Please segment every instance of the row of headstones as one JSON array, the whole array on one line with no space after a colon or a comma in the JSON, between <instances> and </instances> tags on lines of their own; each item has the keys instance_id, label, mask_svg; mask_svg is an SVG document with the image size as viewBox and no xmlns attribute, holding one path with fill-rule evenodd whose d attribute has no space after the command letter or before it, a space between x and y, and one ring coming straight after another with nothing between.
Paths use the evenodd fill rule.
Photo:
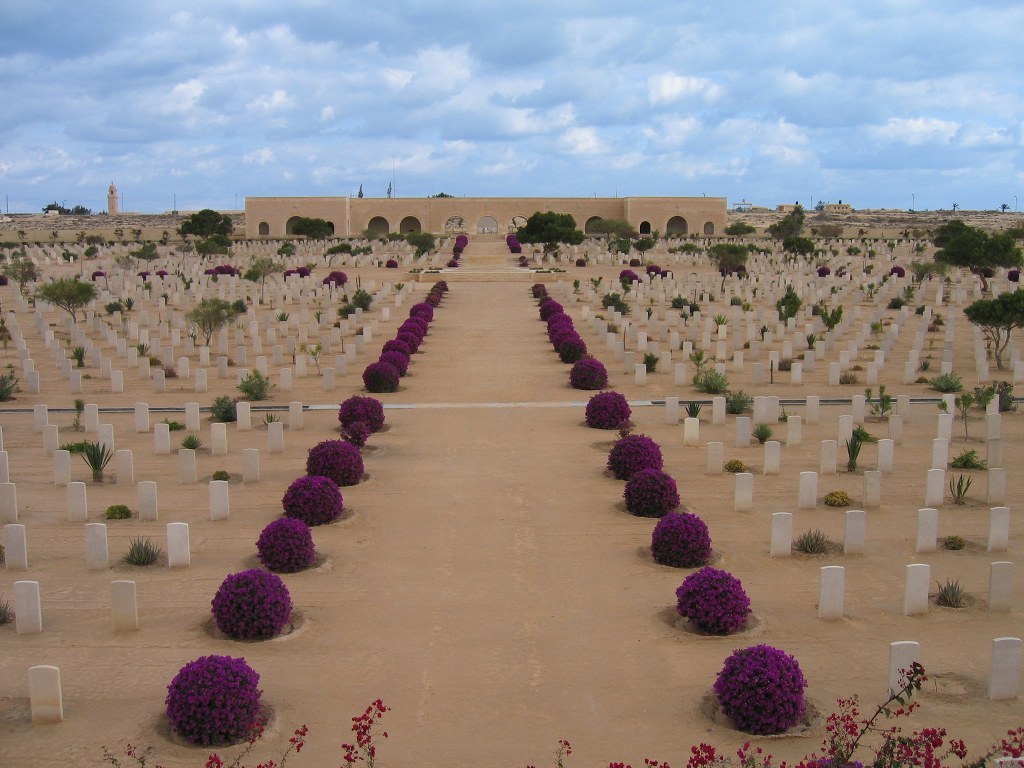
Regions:
<instances>
[{"instance_id":1,"label":"row of headstones","mask_svg":"<svg viewBox=\"0 0 1024 768\"><path fill-rule=\"evenodd\" d=\"M105 569L111 566L106 523L85 523L84 530L85 565L89 569ZM7 523L3 527L5 554L4 561L6 570L29 570L28 544L26 528L23 524ZM168 523L166 535L169 567L184 566L191 562L188 544L188 525L184 523ZM227 481L210 481L209 486L210 521L226 520L230 515L230 501ZM81 522L87 519L84 488L80 493L69 493L69 520ZM140 506L144 495L146 499L145 515L140 511L140 520L156 520L158 516L156 506L156 490L154 482L151 488L139 491Z\"/></svg>"},{"instance_id":2,"label":"row of headstones","mask_svg":"<svg viewBox=\"0 0 1024 768\"><path fill-rule=\"evenodd\" d=\"M819 619L830 620L844 618L845 570L844 566L826 566L821 568L818 613ZM931 567L927 564L911 564L906 566L903 615L907 616L927 614L929 608L929 592L931 581ZM1002 561L990 563L988 610L994 612L1009 612L1012 608L1013 597L1014 563Z\"/></svg>"},{"instance_id":3,"label":"row of headstones","mask_svg":"<svg viewBox=\"0 0 1024 768\"><path fill-rule=\"evenodd\" d=\"M988 698L993 701L1016 699L1021 692L1022 650L1024 643L1021 638L1009 637L993 638L988 691ZM902 688L905 671L910 669L920 659L920 643L913 641L899 641L890 643L888 695L898 693ZM996 765L1016 768L1020 768L1021 760L1017 758L997 759Z\"/></svg>"},{"instance_id":4,"label":"row of headstones","mask_svg":"<svg viewBox=\"0 0 1024 768\"><path fill-rule=\"evenodd\" d=\"M844 555L860 555L865 553L867 518L866 510L847 510L844 514L844 530L843 551ZM793 512L777 512L772 514L770 554L773 558L789 557L792 553L793 539ZM934 508L923 508L918 511L915 551L919 553L935 552L938 548L939 511ZM1010 511L1008 507L991 507L989 515L989 527L987 550L991 552L1005 552L1009 546L1010 522Z\"/></svg>"}]
</instances>

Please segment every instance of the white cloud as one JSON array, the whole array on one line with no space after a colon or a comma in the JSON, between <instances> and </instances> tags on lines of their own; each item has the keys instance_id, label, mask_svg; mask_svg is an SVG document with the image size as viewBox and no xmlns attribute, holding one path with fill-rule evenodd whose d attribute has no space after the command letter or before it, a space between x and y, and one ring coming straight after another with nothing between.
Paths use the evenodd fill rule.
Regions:
<instances>
[{"instance_id":1,"label":"white cloud","mask_svg":"<svg viewBox=\"0 0 1024 768\"><path fill-rule=\"evenodd\" d=\"M333 120L335 116L335 109L331 106L326 106L321 109L320 118L319 118L321 122L329 122Z\"/></svg>"},{"instance_id":2,"label":"white cloud","mask_svg":"<svg viewBox=\"0 0 1024 768\"><path fill-rule=\"evenodd\" d=\"M416 72L402 69L387 68L380 71L381 77L389 88L393 90L402 90L411 82Z\"/></svg>"},{"instance_id":3,"label":"white cloud","mask_svg":"<svg viewBox=\"0 0 1024 768\"><path fill-rule=\"evenodd\" d=\"M924 117L915 118L891 118L881 125L869 126L869 133L880 139L914 146L925 144L949 144L956 135L960 128L958 123L938 118Z\"/></svg>"},{"instance_id":4,"label":"white cloud","mask_svg":"<svg viewBox=\"0 0 1024 768\"><path fill-rule=\"evenodd\" d=\"M244 163L249 164L265 165L275 159L274 152L268 148L261 148L247 153L243 155L242 159Z\"/></svg>"},{"instance_id":5,"label":"white cloud","mask_svg":"<svg viewBox=\"0 0 1024 768\"><path fill-rule=\"evenodd\" d=\"M252 111L276 111L291 106L292 102L286 90L282 89L276 89L268 96L262 96L248 103L247 108Z\"/></svg>"},{"instance_id":6,"label":"white cloud","mask_svg":"<svg viewBox=\"0 0 1024 768\"><path fill-rule=\"evenodd\" d=\"M707 78L680 75L669 72L648 77L648 99L651 104L663 104L672 103L688 97L698 97L705 101L713 101L719 98L723 93L722 87Z\"/></svg>"},{"instance_id":7,"label":"white cloud","mask_svg":"<svg viewBox=\"0 0 1024 768\"><path fill-rule=\"evenodd\" d=\"M574 127L567 130L562 136L561 143L571 154L590 155L604 153L608 150L599 138L595 129L591 127Z\"/></svg>"},{"instance_id":8,"label":"white cloud","mask_svg":"<svg viewBox=\"0 0 1024 768\"><path fill-rule=\"evenodd\" d=\"M194 78L188 81L174 85L163 105L163 112L167 114L188 112L194 109L207 88L202 81Z\"/></svg>"}]
</instances>

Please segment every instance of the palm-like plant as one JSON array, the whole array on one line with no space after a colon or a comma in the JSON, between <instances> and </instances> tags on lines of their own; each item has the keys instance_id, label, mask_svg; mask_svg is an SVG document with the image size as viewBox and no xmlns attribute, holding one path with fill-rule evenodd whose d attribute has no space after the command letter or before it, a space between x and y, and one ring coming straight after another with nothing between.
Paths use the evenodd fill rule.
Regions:
<instances>
[{"instance_id":1,"label":"palm-like plant","mask_svg":"<svg viewBox=\"0 0 1024 768\"><path fill-rule=\"evenodd\" d=\"M91 470L93 482L102 483L104 479L104 472L105 468L114 455L114 451L105 443L87 441L82 452L83 459Z\"/></svg>"}]
</instances>

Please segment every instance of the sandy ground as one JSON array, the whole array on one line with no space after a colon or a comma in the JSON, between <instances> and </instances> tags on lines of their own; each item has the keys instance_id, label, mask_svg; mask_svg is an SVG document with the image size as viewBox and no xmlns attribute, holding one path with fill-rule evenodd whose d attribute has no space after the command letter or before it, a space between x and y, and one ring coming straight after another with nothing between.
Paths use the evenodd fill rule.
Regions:
<instances>
[{"instance_id":1,"label":"sandy ground","mask_svg":"<svg viewBox=\"0 0 1024 768\"><path fill-rule=\"evenodd\" d=\"M636 429L658 440L686 505L708 521L717 565L741 579L753 603L752 629L729 638L696 636L676 621L674 591L689 572L656 565L646 552L654 520L632 518L622 507L622 484L603 473L612 434L583 426L585 394L567 387L567 370L551 351L526 283L454 283L399 392L385 396L388 429L372 438L366 454L367 481L343 491L351 518L313 531L324 564L313 571L284 576L300 618L293 634L264 643L237 643L209 631L209 602L224 575L256 565L254 543L261 529L280 514L280 498L316 442L337 437L336 402L361 391L362 358L328 394L313 375L276 400L332 405L306 414L304 430L286 432L286 453L269 457L265 426L239 433L229 424L229 456L199 455L199 484L179 484L176 456L153 456L151 434L134 434L131 414L111 414L118 448L134 449L136 479L159 483L160 522L111 521L108 528L113 561L136 535L162 540L165 522L190 523L192 566L87 570L81 524L66 522L65 488L53 486L51 465L28 413L3 412L0 421L29 542L29 571L0 570L0 593L9 599L16 579L41 582L44 633L17 636L12 625L0 628L0 764L7 768L100 765L102 746L153 745L157 762L170 767L202 765L208 751L172 741L162 716L166 686L184 663L210 653L244 656L257 671L276 719L255 757L266 760L298 724L310 725L309 745L294 765L339 765L351 718L378 696L390 707L378 758L382 766L549 766L559 738L573 742L573 765L589 766L654 757L685 766L691 744L706 740L730 752L747 738L701 713L701 702L726 657L736 648L767 642L796 655L809 681L808 700L827 712L838 697L858 693L870 704L885 692L889 642L916 639L931 676L913 725L945 725L977 752L1024 719L1022 700L993 703L986 699L991 639L1022 633L1020 588L1011 614L986 609L989 563L1021 557L1019 456L1008 446L1008 505L1013 511L1010 551L995 556L985 551L989 519L981 472L966 505L940 508L940 534L967 537L967 549L917 555L913 544L935 426L935 405L915 405L896 455L897 475L885 476L883 506L870 512L865 556L769 558L770 513L796 509L798 472L818 468L818 441L835 438L840 407L823 407L820 425L805 425L803 446L784 449L780 476L755 475L755 512L733 512L733 476L705 474L705 441L724 441L727 456L761 467L762 447L733 448L734 420L713 428L708 407L701 415L701 447L683 447L681 426L666 425L661 406L634 407ZM916 561L931 564L933 582L957 578L974 598L973 607L907 618L902 615L904 567ZM197 396L179 379L160 397L128 370L125 396L111 395L98 377L87 382L86 399L103 407L141 402L170 405L235 393L211 371L210 392ZM31 726L28 713L27 669L39 663L62 669L66 720L57 726ZM641 387L633 385L573 307L575 323L613 373L614 387L634 400L698 394L660 371ZM244 447L261 448L262 476L258 483L231 482L231 519L210 523L206 478L221 467L240 477ZM846 619L823 623L816 614L820 568L831 563L847 567ZM115 634L110 628L109 581L125 577L137 582L141 631ZM830 391L821 363L802 388L752 386L748 373L733 382L753 394L860 395L863 386ZM795 514L795 532L819 528L842 541L843 512L821 506ZM133 487L88 484L91 522L112 502L136 507ZM785 758L799 757L819 745L821 727L807 735L753 740ZM62 382L42 396L21 395L7 407L72 404ZM859 500L863 477L842 472L820 480L819 493L842 488ZM882 377L894 393L931 394L924 386L899 386L903 355ZM968 323L960 322L956 370L972 371ZM1024 416L1014 412L1003 419L1006 442L1021 444ZM67 414L53 414L62 442L77 439ZM382 325L374 343L386 340L405 316L404 308ZM970 446L983 450L984 421L974 416ZM875 468L875 448L862 452L861 469ZM40 350L44 381L60 381ZM584 280L603 272L595 266L566 275ZM74 480L87 480L85 463L74 459ZM965 446L958 422L950 455ZM885 424L869 421L868 430L885 437ZM42 339L32 330L29 347L42 350ZM6 308L16 288L0 288ZM366 268L363 279L391 276ZM204 415L202 438L209 445L209 422Z\"/></svg>"}]
</instances>

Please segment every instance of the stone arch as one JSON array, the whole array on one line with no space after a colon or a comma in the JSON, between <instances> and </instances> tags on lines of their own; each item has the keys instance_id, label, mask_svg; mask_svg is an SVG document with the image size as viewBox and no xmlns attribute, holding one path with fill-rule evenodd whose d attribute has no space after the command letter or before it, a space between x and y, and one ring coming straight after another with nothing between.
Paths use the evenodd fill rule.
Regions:
<instances>
[{"instance_id":1,"label":"stone arch","mask_svg":"<svg viewBox=\"0 0 1024 768\"><path fill-rule=\"evenodd\" d=\"M399 231L403 234L420 232L422 229L421 224L418 218L410 215L403 218L400 224Z\"/></svg>"},{"instance_id":2,"label":"stone arch","mask_svg":"<svg viewBox=\"0 0 1024 768\"><path fill-rule=\"evenodd\" d=\"M268 236L270 233L270 225L266 222L260 222L258 226L258 234L261 236Z\"/></svg>"},{"instance_id":3,"label":"stone arch","mask_svg":"<svg viewBox=\"0 0 1024 768\"><path fill-rule=\"evenodd\" d=\"M493 216L485 215L480 218L477 223L477 234L492 234L498 232L498 225L497 221Z\"/></svg>"},{"instance_id":4,"label":"stone arch","mask_svg":"<svg viewBox=\"0 0 1024 768\"><path fill-rule=\"evenodd\" d=\"M673 234L677 235L681 234L684 235L688 234L688 224L685 218L681 216L674 216L669 219L666 228L666 234L673 235Z\"/></svg>"},{"instance_id":5,"label":"stone arch","mask_svg":"<svg viewBox=\"0 0 1024 768\"><path fill-rule=\"evenodd\" d=\"M387 235L390 231L390 225L386 218L382 216L375 216L370 219L367 225L367 230L375 235Z\"/></svg>"},{"instance_id":6,"label":"stone arch","mask_svg":"<svg viewBox=\"0 0 1024 768\"><path fill-rule=\"evenodd\" d=\"M514 215L511 219L509 227L509 233L515 233L520 228L526 226L528 219L522 215Z\"/></svg>"},{"instance_id":7,"label":"stone arch","mask_svg":"<svg viewBox=\"0 0 1024 768\"><path fill-rule=\"evenodd\" d=\"M714 223L710 221L706 221L703 227L703 231L704 235L715 235L715 227Z\"/></svg>"},{"instance_id":8,"label":"stone arch","mask_svg":"<svg viewBox=\"0 0 1024 768\"><path fill-rule=\"evenodd\" d=\"M592 216L586 220L584 227L584 234L590 235L591 234L599 234L596 228L598 224L602 222L603 218L599 216Z\"/></svg>"},{"instance_id":9,"label":"stone arch","mask_svg":"<svg viewBox=\"0 0 1024 768\"><path fill-rule=\"evenodd\" d=\"M652 230L651 223L645 220L640 223L639 230L639 234L643 236L650 235Z\"/></svg>"},{"instance_id":10,"label":"stone arch","mask_svg":"<svg viewBox=\"0 0 1024 768\"><path fill-rule=\"evenodd\" d=\"M464 233L466 230L464 217L457 215L453 215L448 218L445 223L444 228L446 234L457 234Z\"/></svg>"},{"instance_id":11,"label":"stone arch","mask_svg":"<svg viewBox=\"0 0 1024 768\"><path fill-rule=\"evenodd\" d=\"M290 235L294 234L294 227L297 222L304 217L296 216L291 216L287 221L285 227L285 234Z\"/></svg>"}]
</instances>

